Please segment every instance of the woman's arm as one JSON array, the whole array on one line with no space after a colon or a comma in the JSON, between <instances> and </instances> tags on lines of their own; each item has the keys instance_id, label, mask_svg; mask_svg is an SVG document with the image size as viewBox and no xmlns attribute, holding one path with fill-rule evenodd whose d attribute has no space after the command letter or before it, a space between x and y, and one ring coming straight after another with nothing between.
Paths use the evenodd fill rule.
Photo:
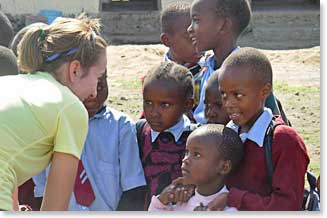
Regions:
<instances>
[{"instance_id":1,"label":"woman's arm","mask_svg":"<svg viewBox=\"0 0 327 218\"><path fill-rule=\"evenodd\" d=\"M52 160L51 166L46 185L43 201L41 206L41 210L45 210L60 211L67 210L69 202L73 189L77 172L78 163L78 159L72 155L58 152L54 152Z\"/></svg>"}]
</instances>

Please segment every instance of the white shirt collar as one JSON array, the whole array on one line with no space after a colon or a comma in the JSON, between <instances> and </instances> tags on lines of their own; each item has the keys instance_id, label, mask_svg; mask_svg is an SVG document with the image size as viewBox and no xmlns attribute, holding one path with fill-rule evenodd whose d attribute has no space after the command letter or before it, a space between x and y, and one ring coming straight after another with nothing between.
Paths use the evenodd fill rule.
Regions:
<instances>
[{"instance_id":1,"label":"white shirt collar","mask_svg":"<svg viewBox=\"0 0 327 218\"><path fill-rule=\"evenodd\" d=\"M186 131L190 130L190 127L191 123L188 117L184 115L180 121L170 128L166 130L163 131L165 132L169 132L174 136L175 142L177 142L185 130ZM155 131L151 129L151 141L154 142L158 136L159 136L160 132Z\"/></svg>"},{"instance_id":2,"label":"white shirt collar","mask_svg":"<svg viewBox=\"0 0 327 218\"><path fill-rule=\"evenodd\" d=\"M268 127L273 117L273 115L271 109L265 107L263 112L255 122L248 132L244 133L243 133L239 135L243 142L243 143L248 139L249 139L255 142L259 147L263 147L263 144L266 130ZM231 120L226 126L232 129L237 132L238 132L239 128L239 126L237 125Z\"/></svg>"},{"instance_id":3,"label":"white shirt collar","mask_svg":"<svg viewBox=\"0 0 327 218\"><path fill-rule=\"evenodd\" d=\"M223 186L219 191L211 195L207 196L202 195L198 193L197 189L195 189L195 195L194 195L198 202L202 202L205 206L209 204L209 202L210 202L215 199L218 195L223 193L227 193L229 192L227 188L225 187L227 186Z\"/></svg>"}]
</instances>

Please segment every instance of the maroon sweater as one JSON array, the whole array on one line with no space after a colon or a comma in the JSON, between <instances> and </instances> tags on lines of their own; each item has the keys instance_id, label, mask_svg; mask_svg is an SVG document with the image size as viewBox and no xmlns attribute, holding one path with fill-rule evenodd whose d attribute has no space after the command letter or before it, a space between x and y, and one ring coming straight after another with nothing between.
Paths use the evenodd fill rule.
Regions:
<instances>
[{"instance_id":1,"label":"maroon sweater","mask_svg":"<svg viewBox=\"0 0 327 218\"><path fill-rule=\"evenodd\" d=\"M305 175L309 162L309 158L306 147L303 141L293 128L285 125L278 125L274 131L272 145L272 159L274 168L274 172L272 182L272 186L269 185L266 165L263 147L259 147L256 143L250 140L246 140L244 146L245 151L243 160L240 167L233 171L227 179L226 183L230 190L227 201L227 205L242 210L260 211L263 210L300 210L302 204L304 188ZM282 122L281 117L275 121Z\"/></svg>"}]
</instances>

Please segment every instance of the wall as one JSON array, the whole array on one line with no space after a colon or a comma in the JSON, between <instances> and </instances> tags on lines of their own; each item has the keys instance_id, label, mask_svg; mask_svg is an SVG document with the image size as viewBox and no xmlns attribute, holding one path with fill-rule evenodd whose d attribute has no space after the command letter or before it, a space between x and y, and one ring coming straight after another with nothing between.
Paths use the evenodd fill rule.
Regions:
<instances>
[{"instance_id":1,"label":"wall","mask_svg":"<svg viewBox=\"0 0 327 218\"><path fill-rule=\"evenodd\" d=\"M5 13L14 15L29 14L34 14L34 15L38 14L40 10L44 9L55 10L59 10L66 14L79 14L83 10L88 13L99 13L99 0L0 0L1 10Z\"/></svg>"}]
</instances>

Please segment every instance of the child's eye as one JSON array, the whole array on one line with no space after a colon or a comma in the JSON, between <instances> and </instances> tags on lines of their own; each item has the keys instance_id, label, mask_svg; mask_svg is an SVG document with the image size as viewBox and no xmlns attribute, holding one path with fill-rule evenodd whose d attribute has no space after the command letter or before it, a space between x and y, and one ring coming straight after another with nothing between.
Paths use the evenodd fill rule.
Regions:
<instances>
[{"instance_id":1,"label":"child's eye","mask_svg":"<svg viewBox=\"0 0 327 218\"><path fill-rule=\"evenodd\" d=\"M221 98L224 99L226 99L227 95L227 94L223 92L219 93L221 94Z\"/></svg>"},{"instance_id":2,"label":"child's eye","mask_svg":"<svg viewBox=\"0 0 327 218\"><path fill-rule=\"evenodd\" d=\"M152 102L150 101L145 100L143 101L145 105L152 105Z\"/></svg>"},{"instance_id":3,"label":"child's eye","mask_svg":"<svg viewBox=\"0 0 327 218\"><path fill-rule=\"evenodd\" d=\"M236 98L241 99L244 95L239 93L236 93Z\"/></svg>"},{"instance_id":4,"label":"child's eye","mask_svg":"<svg viewBox=\"0 0 327 218\"><path fill-rule=\"evenodd\" d=\"M163 108L169 108L171 105L168 103L162 103L161 106Z\"/></svg>"},{"instance_id":5,"label":"child's eye","mask_svg":"<svg viewBox=\"0 0 327 218\"><path fill-rule=\"evenodd\" d=\"M200 153L196 152L194 154L195 157L200 158L201 157Z\"/></svg>"}]
</instances>

